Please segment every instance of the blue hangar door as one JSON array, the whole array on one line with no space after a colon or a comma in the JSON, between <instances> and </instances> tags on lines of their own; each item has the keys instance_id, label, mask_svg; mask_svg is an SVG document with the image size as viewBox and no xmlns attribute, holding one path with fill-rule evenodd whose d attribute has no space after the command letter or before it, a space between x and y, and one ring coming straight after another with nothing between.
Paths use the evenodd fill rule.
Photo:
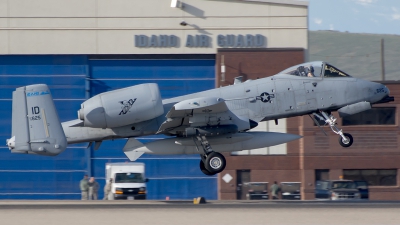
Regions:
<instances>
[{"instance_id":1,"label":"blue hangar door","mask_svg":"<svg viewBox=\"0 0 400 225\"><path fill-rule=\"evenodd\" d=\"M85 79L88 72L87 57L83 56L28 55L2 55L0 61L0 141L4 141L11 136L12 92L18 87L41 83L48 85L53 97L61 121L76 119L76 110L80 108L80 104L85 100ZM3 143L0 147L0 199L80 199L79 181L87 171L86 148L85 144L70 146L61 154L53 157L10 153L7 147Z\"/></svg>"},{"instance_id":2,"label":"blue hangar door","mask_svg":"<svg viewBox=\"0 0 400 225\"><path fill-rule=\"evenodd\" d=\"M92 96L102 92L108 91L144 83L158 83L163 99L211 89L215 87L215 58L210 59L150 59L143 60L139 59L117 60L110 60L106 59L98 60L89 60L89 67L91 78L90 87ZM206 176L199 170L199 163L200 157L197 155L172 155L168 156L144 155L137 162L144 162L146 166L146 175L149 179L148 186L148 199L164 199L168 196L171 200L176 199L193 199L194 197L203 196L209 199L217 199L217 176ZM124 162L129 161L121 150L127 140L116 140L114 141L105 141L97 151L92 151L91 161L92 173L97 179L101 185L104 185L105 169L105 164L111 162ZM139 141L146 142L153 141L164 137L153 135L155 136L138 138ZM102 196L103 192L98 194Z\"/></svg>"}]
</instances>

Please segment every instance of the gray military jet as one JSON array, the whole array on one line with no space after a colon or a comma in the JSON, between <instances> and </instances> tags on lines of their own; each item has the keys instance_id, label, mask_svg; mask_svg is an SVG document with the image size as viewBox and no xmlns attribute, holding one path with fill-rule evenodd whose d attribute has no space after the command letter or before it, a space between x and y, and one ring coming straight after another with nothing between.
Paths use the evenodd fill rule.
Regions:
<instances>
[{"instance_id":1,"label":"gray military jet","mask_svg":"<svg viewBox=\"0 0 400 225\"><path fill-rule=\"evenodd\" d=\"M309 115L318 126L321 121L330 127L334 133L339 134L339 144L345 148L353 144L353 137L336 126L336 118L330 113L337 110L342 117L371 109L372 104L385 103L395 100L389 96L389 89L382 84L355 78L327 63L319 61L296 65L270 77L242 82L238 78L233 85L188 95L162 100L158 85L153 83L142 84L99 94L82 103L76 120L60 123L49 89L44 83L17 88L13 93L12 124L12 137L6 141L11 153L19 153L55 156L65 150L68 144L87 142L95 144L94 148L98 149L102 141L121 138L128 139L123 151L132 162L144 153L153 154L201 154L200 169L204 174L213 175L224 170L226 162L221 152L248 150L276 145L295 140L302 137L294 134L250 131L262 121L273 120L277 123L278 119L304 115ZM143 144L134 138L153 134L164 134L172 137Z\"/></svg>"}]
</instances>

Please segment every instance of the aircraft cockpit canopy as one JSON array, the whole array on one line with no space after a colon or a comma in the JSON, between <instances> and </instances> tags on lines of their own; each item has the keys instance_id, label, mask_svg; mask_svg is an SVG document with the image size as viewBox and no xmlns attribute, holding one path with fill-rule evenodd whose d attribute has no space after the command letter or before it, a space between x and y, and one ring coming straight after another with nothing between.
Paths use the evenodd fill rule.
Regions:
<instances>
[{"instance_id":1,"label":"aircraft cockpit canopy","mask_svg":"<svg viewBox=\"0 0 400 225\"><path fill-rule=\"evenodd\" d=\"M328 78L337 77L351 77L351 76L331 65L327 63L320 61L313 61L315 62L311 62L305 63L291 67L281 72L280 73L306 77L324 77Z\"/></svg>"},{"instance_id":2,"label":"aircraft cockpit canopy","mask_svg":"<svg viewBox=\"0 0 400 225\"><path fill-rule=\"evenodd\" d=\"M325 63L324 66L324 77L351 77L351 76L340 70L329 64Z\"/></svg>"}]
</instances>

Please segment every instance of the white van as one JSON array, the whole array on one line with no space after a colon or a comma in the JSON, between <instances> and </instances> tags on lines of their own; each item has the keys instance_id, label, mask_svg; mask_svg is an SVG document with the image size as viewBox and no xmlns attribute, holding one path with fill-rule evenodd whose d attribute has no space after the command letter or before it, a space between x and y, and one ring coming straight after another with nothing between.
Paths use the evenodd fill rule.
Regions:
<instances>
[{"instance_id":1,"label":"white van","mask_svg":"<svg viewBox=\"0 0 400 225\"><path fill-rule=\"evenodd\" d=\"M111 191L109 194L108 199L112 200L117 199L146 199L147 196L146 183L149 180L145 178L145 163L133 163L106 163L106 182L110 182L109 181L111 177L113 179L111 187Z\"/></svg>"}]
</instances>

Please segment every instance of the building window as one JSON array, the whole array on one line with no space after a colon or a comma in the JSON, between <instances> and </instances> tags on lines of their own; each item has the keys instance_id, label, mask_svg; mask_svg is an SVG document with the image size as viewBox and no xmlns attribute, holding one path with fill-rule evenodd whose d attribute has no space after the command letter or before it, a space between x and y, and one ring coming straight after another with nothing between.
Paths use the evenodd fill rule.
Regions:
<instances>
[{"instance_id":1,"label":"building window","mask_svg":"<svg viewBox=\"0 0 400 225\"><path fill-rule=\"evenodd\" d=\"M329 180L329 169L316 169L315 172L315 181L324 180Z\"/></svg>"},{"instance_id":2,"label":"building window","mask_svg":"<svg viewBox=\"0 0 400 225\"><path fill-rule=\"evenodd\" d=\"M397 169L365 169L361 170L343 170L343 175L345 180L346 179L358 181L367 181L368 185L375 186L396 186L397 184Z\"/></svg>"},{"instance_id":3,"label":"building window","mask_svg":"<svg viewBox=\"0 0 400 225\"><path fill-rule=\"evenodd\" d=\"M343 126L360 125L395 125L396 108L392 107L380 107L378 108L373 108L369 110L352 115L343 118L342 122Z\"/></svg>"}]
</instances>

